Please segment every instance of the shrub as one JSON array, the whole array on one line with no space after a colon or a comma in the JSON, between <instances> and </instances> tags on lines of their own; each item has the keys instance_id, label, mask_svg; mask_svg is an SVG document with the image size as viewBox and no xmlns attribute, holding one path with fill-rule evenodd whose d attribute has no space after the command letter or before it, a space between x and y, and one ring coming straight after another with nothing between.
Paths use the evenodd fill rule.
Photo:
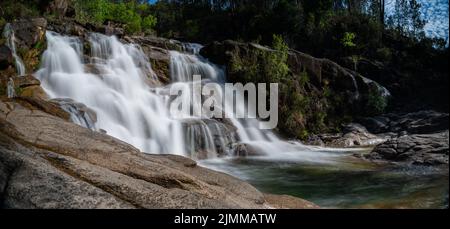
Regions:
<instances>
[{"instance_id":1,"label":"shrub","mask_svg":"<svg viewBox=\"0 0 450 229\"><path fill-rule=\"evenodd\" d=\"M356 37L356 34L354 33L349 32L345 32L341 41L342 45L346 48L349 48L356 47L356 45L354 41Z\"/></svg>"},{"instance_id":2,"label":"shrub","mask_svg":"<svg viewBox=\"0 0 450 229\"><path fill-rule=\"evenodd\" d=\"M387 98L379 94L381 93L378 92L372 92L368 94L367 109L368 115L378 115L383 113L387 107L388 103Z\"/></svg>"},{"instance_id":3,"label":"shrub","mask_svg":"<svg viewBox=\"0 0 450 229\"><path fill-rule=\"evenodd\" d=\"M151 15L142 16L148 9L147 3L137 4L133 1L129 2L120 2L116 3L105 0L75 0L76 18L77 20L83 23L91 23L97 25L105 24L105 21L111 21L126 25L125 26L126 32L132 34L144 31L145 32L150 33L156 25L157 21L155 17Z\"/></svg>"}]
</instances>

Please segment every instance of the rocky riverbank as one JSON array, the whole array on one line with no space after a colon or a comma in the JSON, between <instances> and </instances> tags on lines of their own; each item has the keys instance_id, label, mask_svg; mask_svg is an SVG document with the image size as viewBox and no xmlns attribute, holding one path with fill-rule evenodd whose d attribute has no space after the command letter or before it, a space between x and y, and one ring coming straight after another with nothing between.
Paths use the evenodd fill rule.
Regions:
<instances>
[{"instance_id":1,"label":"rocky riverbank","mask_svg":"<svg viewBox=\"0 0 450 229\"><path fill-rule=\"evenodd\" d=\"M258 208L285 207L306 208L317 207L313 204L291 197L266 196L248 184L228 175L199 167L196 162L180 156L144 154L127 144L106 135L86 129L71 123L55 115L65 112L43 100L39 102L53 109L41 110L39 106L28 100L9 100L3 98L0 104L0 185L1 207L6 208ZM296 204L285 204L290 197Z\"/></svg>"}]
</instances>

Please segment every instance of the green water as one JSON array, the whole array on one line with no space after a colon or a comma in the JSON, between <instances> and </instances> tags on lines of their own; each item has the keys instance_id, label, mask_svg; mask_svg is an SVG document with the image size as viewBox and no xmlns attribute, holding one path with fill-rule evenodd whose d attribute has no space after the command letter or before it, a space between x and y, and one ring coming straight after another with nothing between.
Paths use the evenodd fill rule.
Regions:
<instances>
[{"instance_id":1,"label":"green water","mask_svg":"<svg viewBox=\"0 0 450 229\"><path fill-rule=\"evenodd\" d=\"M324 208L442 208L447 207L449 184L448 168L437 168L413 166L381 165L368 162L352 157L344 152L338 159L334 158L332 163L318 163L297 161L269 160L257 158L223 159L204 162L206 166L223 171L247 181L263 192L277 194L286 194L296 196L313 202Z\"/></svg>"}]
</instances>

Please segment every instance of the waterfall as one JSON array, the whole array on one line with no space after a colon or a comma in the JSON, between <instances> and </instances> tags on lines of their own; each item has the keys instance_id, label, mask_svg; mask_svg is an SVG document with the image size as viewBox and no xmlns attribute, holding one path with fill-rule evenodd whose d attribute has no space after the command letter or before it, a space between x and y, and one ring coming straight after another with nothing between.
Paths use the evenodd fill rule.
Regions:
<instances>
[{"instance_id":1,"label":"waterfall","mask_svg":"<svg viewBox=\"0 0 450 229\"><path fill-rule=\"evenodd\" d=\"M9 47L12 52L13 57L15 61L17 72L19 76L22 76L26 74L26 71L25 66L22 60L17 53L16 48L16 40L15 36L14 31L10 23L7 23L4 28L3 36L5 37L7 47Z\"/></svg>"},{"instance_id":2,"label":"waterfall","mask_svg":"<svg viewBox=\"0 0 450 229\"><path fill-rule=\"evenodd\" d=\"M96 131L104 132L128 143L147 153L174 154L182 155L197 159L205 159L223 156L233 156L237 148L245 144L261 154L272 156L291 155L297 157L301 152L304 158L317 158L319 154L297 142L289 142L281 140L271 131L259 129L259 121L255 119L241 119L231 118L218 120L204 117L202 111L196 110L194 105L202 101L195 101L191 93L183 94L183 100L190 102L192 114L181 114L174 118L169 109L173 99L169 92L172 87L181 87L191 92L196 85L214 81L222 89L226 78L223 69L209 62L198 54L201 46L190 44L190 53L170 52L171 60L170 69L172 84L164 86L155 86L151 81L156 79L148 59L139 46L134 44L123 44L117 38L95 33L89 35L87 40L91 49L89 56L83 49L83 42L77 38L64 36L48 31L46 35L49 48L43 54L41 68L35 75L41 82L43 88L52 99L60 104L62 108L71 114L72 121L77 124ZM193 75L200 75L204 78L199 82L193 81ZM234 111L225 110L226 106L218 107L226 114ZM234 101L224 101L225 105ZM236 101L241 104L246 101Z\"/></svg>"},{"instance_id":3,"label":"waterfall","mask_svg":"<svg viewBox=\"0 0 450 229\"><path fill-rule=\"evenodd\" d=\"M82 42L75 38L63 36L52 32L46 32L48 47L43 55L41 68L36 74L44 89L51 98L69 98L85 105L96 113L97 119L94 130L104 130L110 135L133 145L144 152L155 153L185 154L181 122L171 119L167 107L167 97L157 94L152 89L147 80L152 77L151 67L141 50L136 45L126 45L119 42L117 38L98 34L91 34L88 39L91 47L91 58L82 58ZM88 73L87 66L97 69L98 74Z\"/></svg>"},{"instance_id":4,"label":"waterfall","mask_svg":"<svg viewBox=\"0 0 450 229\"><path fill-rule=\"evenodd\" d=\"M309 149L298 142L286 142L277 137L272 131L266 130L260 130L258 119L242 119L230 118L226 121L236 129L236 136L229 136L229 129L222 125L212 127L208 125L201 125L209 130L200 129L195 131L200 132L215 132L217 134L214 137L217 145L221 148L229 148L224 155L229 155L233 153L229 146L231 144L243 143L248 145L255 149L261 154L269 155L278 154L282 152L287 153L297 153ZM182 53L175 51L170 51L171 59L170 70L172 80L192 90L193 84L204 83L212 81L222 85L225 80L225 75L223 69L210 63L198 54L199 52ZM194 115L198 122L203 122L207 121L211 122L218 121L207 119L200 116L201 112L194 109ZM192 82L193 75L201 75L205 82ZM226 113L230 113L234 111L226 110L217 103L215 108L221 110ZM198 50L201 49L201 45L189 44L188 47L194 47ZM236 101L239 107L246 107L240 105L246 101ZM230 104L234 101L225 101L226 104ZM234 115L229 115L229 117L234 117ZM194 108L193 103L190 107ZM206 139L210 138L207 134ZM235 111L239 113L244 111ZM211 128L216 129L212 131Z\"/></svg>"},{"instance_id":5,"label":"waterfall","mask_svg":"<svg viewBox=\"0 0 450 229\"><path fill-rule=\"evenodd\" d=\"M14 98L16 95L15 91L15 87L14 82L12 78L9 78L7 85L7 97L10 98Z\"/></svg>"}]
</instances>

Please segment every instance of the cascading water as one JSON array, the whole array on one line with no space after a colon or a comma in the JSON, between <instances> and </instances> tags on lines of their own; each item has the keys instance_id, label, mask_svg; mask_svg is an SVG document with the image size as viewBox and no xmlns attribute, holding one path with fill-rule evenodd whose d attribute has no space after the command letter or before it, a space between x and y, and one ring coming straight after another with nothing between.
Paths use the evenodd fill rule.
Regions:
<instances>
[{"instance_id":1,"label":"cascading water","mask_svg":"<svg viewBox=\"0 0 450 229\"><path fill-rule=\"evenodd\" d=\"M238 119L232 118L220 120L205 118L201 111L193 109L193 114L187 113L174 118L169 110L172 99L168 91L173 87L181 87L192 93L194 86L208 82L217 82L222 89L224 78L224 71L198 55L199 45L190 45L192 54L185 54L174 51L170 52L171 58L170 70L173 84L162 87L154 87L151 81L156 79L148 59L139 46L131 44L123 44L115 37L110 37L100 34L91 34L88 39L91 49L90 57L84 56L82 42L77 38L62 36L53 32L47 32L48 47L43 56L41 69L35 74L40 80L44 89L50 97L57 100L63 109L71 113L73 122L93 130L102 131L135 146L145 153L165 153L183 155L196 159L205 159L232 155L238 146L244 144L250 147L260 154L279 157L293 156L297 158L301 155L302 160L317 161L321 154L296 142L281 141L272 131L263 131L259 129L259 121L255 119ZM202 101L195 101L191 93L186 93L182 99L191 102L191 108ZM197 82L193 82L193 75L201 75L204 80ZM227 114L234 111L225 110L226 106L218 108ZM226 104L234 101L225 101Z\"/></svg>"},{"instance_id":2,"label":"cascading water","mask_svg":"<svg viewBox=\"0 0 450 229\"><path fill-rule=\"evenodd\" d=\"M313 148L305 146L298 142L287 142L280 139L272 132L267 130L260 130L258 119L244 119L228 118L227 123L235 128L236 135L231 138L224 138L228 141L220 142L220 140L229 134L230 129L223 126L216 126L215 132L219 134L214 135L215 141L220 143L215 145L221 148L228 148L226 155L232 153L233 149L230 144L235 145L239 143L247 145L253 149L259 154L263 154L267 156L273 156L277 157L281 155L297 157L300 155L306 160L317 161L322 155ZM172 80L177 82L191 91L194 84L206 83L212 81L220 84L224 82L224 71L220 68L210 63L202 57L198 55L198 51L187 54L171 51L171 74ZM206 121L217 123L217 120L207 119L201 116L202 112L192 109L195 117L198 123L202 123ZM201 75L205 82L192 82L193 75ZM227 113L234 112L229 110L225 110L226 106L220 106L220 104L215 104L215 108ZM238 108L242 108L245 101L236 101ZM198 50L202 47L198 45L189 44L189 47L197 47L194 49ZM225 100L224 103L231 104L234 102ZM194 103L190 98L183 99ZM194 104L191 104L191 108L195 108ZM190 114L183 114L188 118ZM217 96L224 98L223 94ZM243 112L245 111L239 110L235 112ZM228 117L235 117L233 114ZM212 132L211 129L205 132ZM206 128L211 128L208 124ZM192 92L187 95L191 96Z\"/></svg>"},{"instance_id":3,"label":"cascading water","mask_svg":"<svg viewBox=\"0 0 450 229\"><path fill-rule=\"evenodd\" d=\"M14 58L18 75L21 76L25 75L26 73L25 65L24 64L22 60L17 53L16 48L16 40L15 36L14 31L10 23L7 23L4 28L3 36L4 36L6 40L6 44L10 49Z\"/></svg>"},{"instance_id":4,"label":"cascading water","mask_svg":"<svg viewBox=\"0 0 450 229\"><path fill-rule=\"evenodd\" d=\"M82 43L78 39L59 35L52 32L47 32L48 48L43 55L42 67L35 75L41 80L42 86L51 98L69 98L84 104L96 113L97 119L95 130L105 130L108 134L131 144L145 152L158 153L184 154L184 146L181 122L171 119L167 108L165 98L153 92L147 80L152 77L148 62L140 50L134 45L125 45L121 43L114 37L109 37L99 34L93 34L88 38L92 49L91 59L86 64L82 62ZM97 69L98 74L88 73L86 67Z\"/></svg>"}]
</instances>

